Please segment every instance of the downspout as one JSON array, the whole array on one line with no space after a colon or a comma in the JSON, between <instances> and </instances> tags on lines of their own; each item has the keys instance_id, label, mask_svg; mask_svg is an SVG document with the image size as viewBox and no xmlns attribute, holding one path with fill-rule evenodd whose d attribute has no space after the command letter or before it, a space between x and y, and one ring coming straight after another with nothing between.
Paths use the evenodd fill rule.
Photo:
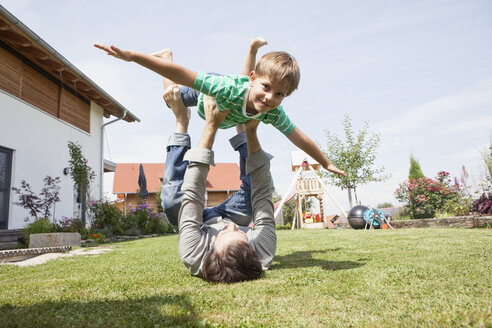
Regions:
<instances>
[{"instance_id":1,"label":"downspout","mask_svg":"<svg viewBox=\"0 0 492 328\"><path fill-rule=\"evenodd\" d=\"M103 194L104 168L104 128L108 125L116 122L121 120L125 118L128 112L125 108L124 115L120 117L111 121L104 123L101 128L100 150L101 154L101 162L100 183L100 200L104 199L103 198Z\"/></svg>"}]
</instances>

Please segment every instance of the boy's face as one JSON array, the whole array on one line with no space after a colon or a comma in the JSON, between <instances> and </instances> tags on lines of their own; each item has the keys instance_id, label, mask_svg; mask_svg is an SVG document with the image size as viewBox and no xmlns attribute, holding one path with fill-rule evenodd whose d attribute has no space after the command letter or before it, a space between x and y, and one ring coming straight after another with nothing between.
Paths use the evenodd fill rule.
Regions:
<instances>
[{"instance_id":1,"label":"boy's face","mask_svg":"<svg viewBox=\"0 0 492 328\"><path fill-rule=\"evenodd\" d=\"M279 106L287 94L287 87L276 81L271 80L268 76L257 76L253 70L250 75L250 91L248 101L253 105L255 110L260 113L265 113L274 109Z\"/></svg>"}]
</instances>

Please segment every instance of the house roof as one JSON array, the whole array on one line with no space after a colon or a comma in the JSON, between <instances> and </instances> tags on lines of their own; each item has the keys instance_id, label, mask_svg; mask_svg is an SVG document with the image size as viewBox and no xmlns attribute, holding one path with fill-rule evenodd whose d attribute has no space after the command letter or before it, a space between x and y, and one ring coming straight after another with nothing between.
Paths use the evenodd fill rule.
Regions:
<instances>
[{"instance_id":1,"label":"house roof","mask_svg":"<svg viewBox=\"0 0 492 328\"><path fill-rule=\"evenodd\" d=\"M60 54L14 16L2 6L0 4L0 42L4 43L21 55L41 68L56 80L66 87L73 89L77 94L98 104L104 109L104 115L107 119L112 115L128 122L139 121L141 120L130 112L91 80Z\"/></svg>"},{"instance_id":2,"label":"house roof","mask_svg":"<svg viewBox=\"0 0 492 328\"><path fill-rule=\"evenodd\" d=\"M239 177L240 173L239 166L235 163L216 163L215 167L211 166L206 185L207 191L234 190L239 190L241 183ZM136 193L139 187L138 182L140 163L117 163L113 183L113 193ZM142 163L147 183L147 188L149 193L160 191L165 165L162 163Z\"/></svg>"}]
</instances>

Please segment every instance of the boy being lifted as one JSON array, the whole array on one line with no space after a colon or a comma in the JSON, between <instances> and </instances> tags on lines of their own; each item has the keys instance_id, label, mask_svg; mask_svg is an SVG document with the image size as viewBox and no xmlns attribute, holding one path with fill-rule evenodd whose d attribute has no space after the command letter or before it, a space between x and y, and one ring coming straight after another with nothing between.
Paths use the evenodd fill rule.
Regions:
<instances>
[{"instance_id":1,"label":"boy being lifted","mask_svg":"<svg viewBox=\"0 0 492 328\"><path fill-rule=\"evenodd\" d=\"M293 143L321 164L325 169L336 174L345 175L345 173L334 166L313 141L291 122L281 106L282 100L298 88L300 73L296 59L286 52L270 52L261 57L253 71L246 73L246 69L253 65L258 48L267 43L263 39L257 38L252 40L243 73L248 75L237 75L219 76L195 72L173 62L171 51L167 49L154 54L149 55L135 51L120 49L113 45L107 46L95 43L94 46L117 58L130 62L132 61L153 71L164 77L164 85L174 83L188 87L214 98L219 111L230 111L219 127L224 129L239 125L255 119L274 126L285 135ZM203 94L198 97L198 114L205 119L203 108ZM182 98L187 106L192 104L184 97ZM187 93L182 90L183 96ZM166 84L166 79L170 81Z\"/></svg>"}]
</instances>

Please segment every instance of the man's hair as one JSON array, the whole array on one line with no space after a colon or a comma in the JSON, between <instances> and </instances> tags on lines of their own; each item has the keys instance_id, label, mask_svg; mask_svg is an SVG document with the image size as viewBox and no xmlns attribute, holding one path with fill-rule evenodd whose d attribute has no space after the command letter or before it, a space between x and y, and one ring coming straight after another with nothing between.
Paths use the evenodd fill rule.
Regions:
<instances>
[{"instance_id":1,"label":"man's hair","mask_svg":"<svg viewBox=\"0 0 492 328\"><path fill-rule=\"evenodd\" d=\"M247 242L241 241L226 247L222 252L218 253L214 248L205 255L201 275L206 281L224 283L231 283L259 279L262 273L262 266L256 254L250 245Z\"/></svg>"},{"instance_id":2,"label":"man's hair","mask_svg":"<svg viewBox=\"0 0 492 328\"><path fill-rule=\"evenodd\" d=\"M271 79L285 85L287 88L287 94L284 96L289 96L298 86L300 78L300 72L298 64L294 57L286 52L280 51L275 52L270 52L262 56L255 66L255 73L259 76L267 76Z\"/></svg>"}]
</instances>

